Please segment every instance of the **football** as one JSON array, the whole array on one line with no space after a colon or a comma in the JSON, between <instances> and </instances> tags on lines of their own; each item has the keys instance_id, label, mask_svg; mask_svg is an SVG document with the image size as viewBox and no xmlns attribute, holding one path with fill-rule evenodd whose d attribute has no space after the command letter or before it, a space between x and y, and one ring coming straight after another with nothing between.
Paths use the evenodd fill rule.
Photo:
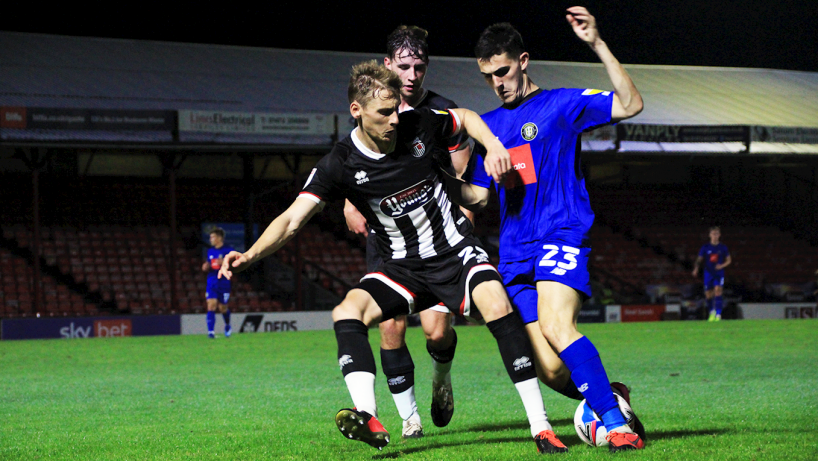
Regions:
<instances>
[{"instance_id":1,"label":"football","mask_svg":"<svg viewBox=\"0 0 818 461\"><path fill-rule=\"evenodd\" d=\"M601 420L588 404L586 400L582 400L577 409L574 416L574 425L577 433L581 440L592 446L605 446L609 443L605 438L608 432ZM627 421L628 425L633 429L634 423L633 411L626 401L618 395L614 394L621 410Z\"/></svg>"}]
</instances>

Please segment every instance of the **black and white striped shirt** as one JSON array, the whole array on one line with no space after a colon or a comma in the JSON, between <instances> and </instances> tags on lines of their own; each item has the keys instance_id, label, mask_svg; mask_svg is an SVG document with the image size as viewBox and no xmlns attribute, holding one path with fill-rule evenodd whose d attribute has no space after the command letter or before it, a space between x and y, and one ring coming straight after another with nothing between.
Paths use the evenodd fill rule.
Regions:
<instances>
[{"instance_id":1,"label":"black and white striped shirt","mask_svg":"<svg viewBox=\"0 0 818 461\"><path fill-rule=\"evenodd\" d=\"M471 223L448 197L433 152L447 152L450 137L460 132L460 121L453 111L423 108L400 113L396 146L393 152L386 154L372 152L357 137L357 128L348 136L336 144L330 153L320 160L311 173L299 196L321 203L346 198L362 213L376 237L378 252L384 260L421 258L426 259L446 254L473 230Z\"/></svg>"}]
</instances>

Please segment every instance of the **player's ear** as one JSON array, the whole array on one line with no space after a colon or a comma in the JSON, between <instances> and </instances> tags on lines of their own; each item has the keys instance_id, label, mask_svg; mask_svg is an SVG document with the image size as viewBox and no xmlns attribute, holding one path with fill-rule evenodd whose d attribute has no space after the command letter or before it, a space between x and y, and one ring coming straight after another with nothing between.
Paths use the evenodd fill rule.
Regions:
<instances>
[{"instance_id":1,"label":"player's ear","mask_svg":"<svg viewBox=\"0 0 818 461\"><path fill-rule=\"evenodd\" d=\"M524 52L520 55L519 59L521 70L525 71L529 62L530 57L528 52Z\"/></svg>"},{"instance_id":2,"label":"player's ear","mask_svg":"<svg viewBox=\"0 0 818 461\"><path fill-rule=\"evenodd\" d=\"M388 57L384 57L384 66L390 69L391 61L390 57L386 56Z\"/></svg>"},{"instance_id":3,"label":"player's ear","mask_svg":"<svg viewBox=\"0 0 818 461\"><path fill-rule=\"evenodd\" d=\"M351 116L357 120L361 118L362 107L358 101L353 101L350 105L350 112Z\"/></svg>"}]
</instances>

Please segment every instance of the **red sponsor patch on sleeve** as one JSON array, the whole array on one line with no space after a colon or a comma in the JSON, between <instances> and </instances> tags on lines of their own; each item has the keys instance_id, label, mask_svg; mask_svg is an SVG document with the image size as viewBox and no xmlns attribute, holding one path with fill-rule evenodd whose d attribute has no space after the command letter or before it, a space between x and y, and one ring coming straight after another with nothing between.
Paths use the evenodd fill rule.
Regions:
<instances>
[{"instance_id":1,"label":"red sponsor patch on sleeve","mask_svg":"<svg viewBox=\"0 0 818 461\"><path fill-rule=\"evenodd\" d=\"M512 162L513 171L508 174L504 183L505 188L512 188L524 185L533 184L537 182L537 173L534 164L530 144L523 145L508 149Z\"/></svg>"}]
</instances>

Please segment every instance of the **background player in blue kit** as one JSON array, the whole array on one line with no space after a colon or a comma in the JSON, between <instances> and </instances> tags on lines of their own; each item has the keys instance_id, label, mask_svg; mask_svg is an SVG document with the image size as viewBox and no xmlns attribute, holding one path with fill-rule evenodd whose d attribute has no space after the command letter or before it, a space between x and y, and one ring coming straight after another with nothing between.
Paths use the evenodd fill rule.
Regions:
<instances>
[{"instance_id":1,"label":"background player in blue kit","mask_svg":"<svg viewBox=\"0 0 818 461\"><path fill-rule=\"evenodd\" d=\"M423 29L413 26L399 26L387 37L387 55L384 59L384 66L397 74L402 82L399 112L425 107L441 110L457 107L456 103L422 87L429 64L427 37L428 33ZM391 393L403 422L402 437L407 438L417 438L423 435L422 423L417 408L414 389L414 363L405 342L406 326L406 315L379 323L381 338L381 363ZM427 341L427 349L432 359L432 390L431 415L435 426L444 427L449 423L454 411L453 393L450 372L457 344L455 331L451 326L452 315L445 306L436 305L420 312L419 316ZM374 272L384 260L378 255L375 243L376 238L366 226L366 220L347 198L344 211L348 229L367 237L366 259L368 273ZM449 139L448 146L455 172L459 178L467 168L471 152L468 136L462 133ZM461 212L473 222L473 213L461 207Z\"/></svg>"},{"instance_id":2,"label":"background player in blue kit","mask_svg":"<svg viewBox=\"0 0 818 461\"><path fill-rule=\"evenodd\" d=\"M692 273L695 278L698 274L699 266L704 262L704 287L708 311L708 321L720 321L723 307L723 302L724 268L731 264L732 260L727 246L720 242L720 228L717 226L712 226L709 231L710 242L702 246L696 259Z\"/></svg>"},{"instance_id":3,"label":"background player in blue kit","mask_svg":"<svg viewBox=\"0 0 818 461\"><path fill-rule=\"evenodd\" d=\"M227 305L229 301L231 289L231 281L225 278L219 278L218 273L224 258L233 248L224 244L225 231L217 227L210 231L209 235L211 247L207 253L207 261L203 263L202 270L207 273L206 299L207 311L206 317L208 334L209 338L215 338L216 309L222 313L225 324L224 337L230 337L232 330L230 323L230 311Z\"/></svg>"},{"instance_id":4,"label":"background player in blue kit","mask_svg":"<svg viewBox=\"0 0 818 461\"><path fill-rule=\"evenodd\" d=\"M591 294L587 265L590 246L588 234L594 218L579 162L578 149L581 133L594 127L633 117L643 109L642 98L627 73L600 38L594 18L584 7L571 7L566 17L575 33L601 58L615 91L572 89L541 90L527 75L529 57L519 33L509 23L495 24L482 32L475 49L480 72L504 104L482 117L510 153L515 170L497 190L501 205L500 262L498 267L511 298L518 308L533 344L541 367L556 373L564 362L572 380L608 429L609 450L614 451L644 448L644 435L634 434L620 411L598 352L593 344L578 331L576 322L582 304ZM477 165L471 183L477 186L489 188L490 181Z\"/></svg>"}]
</instances>

